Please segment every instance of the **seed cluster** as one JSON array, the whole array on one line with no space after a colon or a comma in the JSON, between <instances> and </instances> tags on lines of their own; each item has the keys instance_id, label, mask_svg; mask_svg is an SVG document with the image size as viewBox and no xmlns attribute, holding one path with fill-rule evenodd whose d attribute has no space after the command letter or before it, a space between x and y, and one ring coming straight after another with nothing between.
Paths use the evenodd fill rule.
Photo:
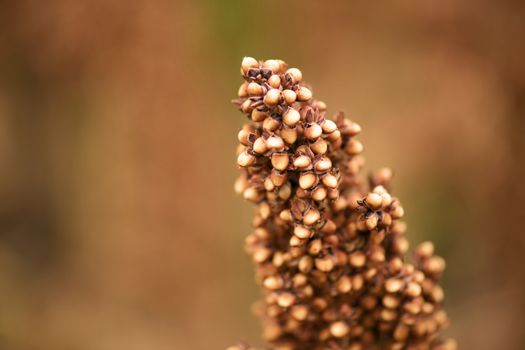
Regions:
<instances>
[{"instance_id":1,"label":"seed cluster","mask_svg":"<svg viewBox=\"0 0 525 350\"><path fill-rule=\"evenodd\" d=\"M303 83L301 70L290 68L281 60L258 61L247 56L242 60L241 73L244 79L235 102L250 120L238 133L239 145L237 162L242 172L235 184L235 191L255 204L254 230L246 239L246 249L256 265L256 277L265 295L256 308L264 323L264 337L276 350L327 350L402 349L421 350L434 349L451 350L456 348L455 341L438 339L438 334L449 322L441 306L444 295L438 281L445 267L444 259L434 254L432 242L425 242L417 247L411 263L404 261L409 244L405 236L406 226L401 220L404 210L398 199L390 195L389 189L392 172L386 168L374 173L367 182L360 173L364 163L362 143L355 138L361 131L360 126L338 114L332 120L325 117L326 104L314 99L310 88ZM247 344L229 348L237 350L251 349Z\"/></svg>"}]
</instances>

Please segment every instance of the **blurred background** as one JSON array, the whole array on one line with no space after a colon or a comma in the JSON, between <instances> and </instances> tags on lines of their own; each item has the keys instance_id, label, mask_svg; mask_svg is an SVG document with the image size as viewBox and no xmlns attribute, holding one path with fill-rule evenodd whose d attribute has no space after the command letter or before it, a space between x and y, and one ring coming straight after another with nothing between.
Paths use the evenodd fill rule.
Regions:
<instances>
[{"instance_id":1,"label":"blurred background","mask_svg":"<svg viewBox=\"0 0 525 350\"><path fill-rule=\"evenodd\" d=\"M251 206L234 195L236 133L245 119L230 103L241 81L239 67L242 56L280 58L301 69L317 97L327 103L331 112L341 110L362 125L368 171L385 165L395 169L394 193L404 202L412 245L431 238L449 265L444 281L447 294L447 309L454 323L446 334L457 337L461 349L525 349L525 332L522 319L525 309L525 44L525 3L521 1L415 1L393 2L312 1L215 1L63 0L33 1L0 1L0 324L0 350L222 349L242 339L260 345L259 326L249 307L259 296L249 260L243 253L243 238L250 230Z\"/></svg>"}]
</instances>

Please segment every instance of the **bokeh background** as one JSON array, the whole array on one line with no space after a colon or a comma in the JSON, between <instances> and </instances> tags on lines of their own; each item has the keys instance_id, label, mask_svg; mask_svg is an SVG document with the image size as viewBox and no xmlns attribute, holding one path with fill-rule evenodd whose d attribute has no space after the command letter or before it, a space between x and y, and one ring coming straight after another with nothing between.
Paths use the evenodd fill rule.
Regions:
<instances>
[{"instance_id":1,"label":"bokeh background","mask_svg":"<svg viewBox=\"0 0 525 350\"><path fill-rule=\"evenodd\" d=\"M0 1L0 347L7 350L223 349L241 339L260 344L258 320L250 313L250 306L258 297L250 262L243 252L243 238L250 230L251 207L234 195L236 133L244 119L230 103L241 81L238 70L242 56L280 58L302 69L317 97L327 102L331 112L342 110L362 125L368 171L387 164L396 171L394 191L404 202L412 243L432 239L449 264L446 275L447 307L454 324L447 333L457 338L461 349L494 349L517 350L525 348L525 223L525 6L523 1L402 1L398 2L310 1L216 1L60 0L36 1Z\"/></svg>"}]
</instances>

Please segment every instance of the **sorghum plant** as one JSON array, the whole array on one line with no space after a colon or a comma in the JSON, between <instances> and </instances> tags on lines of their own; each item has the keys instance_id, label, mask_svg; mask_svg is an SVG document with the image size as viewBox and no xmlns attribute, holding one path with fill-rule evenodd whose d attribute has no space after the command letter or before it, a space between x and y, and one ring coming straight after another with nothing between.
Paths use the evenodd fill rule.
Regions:
<instances>
[{"instance_id":1,"label":"sorghum plant","mask_svg":"<svg viewBox=\"0 0 525 350\"><path fill-rule=\"evenodd\" d=\"M409 245L405 236L406 226L402 219L404 212L401 202L389 193L392 172L385 167L365 179L360 173L364 163L362 155L363 145L356 138L362 128L339 113L332 119L326 118L326 103L313 99L311 89L304 83L300 69L290 68L281 60L258 61L247 56L242 60L241 73L244 80L234 101L249 120L239 132L238 163L241 173L234 190L256 205L253 220L254 231L246 238L246 249L256 266L256 277L263 290L263 298L256 309L263 321L264 337L277 350L326 350L402 349L421 350L433 349L450 350L456 348L455 341L439 339L439 333L449 322L442 308L444 293L438 282L445 267L444 259L435 255L432 243L426 242L417 246L410 263L405 258ZM229 348L243 350L252 349L247 345L242 344Z\"/></svg>"}]
</instances>

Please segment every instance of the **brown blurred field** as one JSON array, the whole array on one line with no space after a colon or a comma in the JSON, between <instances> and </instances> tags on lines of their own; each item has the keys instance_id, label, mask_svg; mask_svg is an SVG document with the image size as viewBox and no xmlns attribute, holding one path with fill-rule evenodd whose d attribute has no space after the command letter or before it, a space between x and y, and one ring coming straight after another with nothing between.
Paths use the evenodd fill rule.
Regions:
<instances>
[{"instance_id":1,"label":"brown blurred field","mask_svg":"<svg viewBox=\"0 0 525 350\"><path fill-rule=\"evenodd\" d=\"M362 126L368 170L387 165L396 171L394 191L404 202L412 243L432 238L449 265L446 276L447 308L454 323L447 334L457 337L461 349L524 349L525 275L525 44L525 7L522 1L359 2L339 1L119 1L45 1L0 1L0 337L0 350L223 349L241 339L260 344L258 320L250 314L250 304L258 298L250 261L243 254L243 237L250 230L251 206L234 195L236 133L244 119L229 102L241 81L237 71L242 56L283 59L303 70L317 97L328 103L330 111L343 110Z\"/></svg>"}]
</instances>

